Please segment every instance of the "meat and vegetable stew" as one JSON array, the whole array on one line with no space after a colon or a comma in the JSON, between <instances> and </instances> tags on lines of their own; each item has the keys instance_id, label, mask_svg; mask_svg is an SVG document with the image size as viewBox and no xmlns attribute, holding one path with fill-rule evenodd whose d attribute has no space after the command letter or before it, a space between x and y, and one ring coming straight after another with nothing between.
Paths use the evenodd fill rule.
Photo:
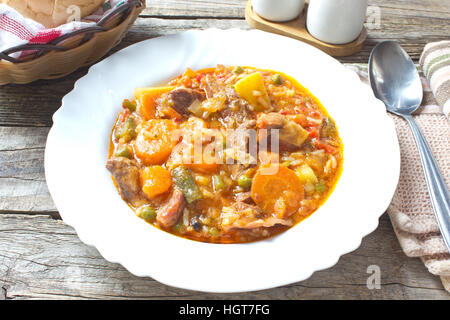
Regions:
<instances>
[{"instance_id":1,"label":"meat and vegetable stew","mask_svg":"<svg viewBox=\"0 0 450 320\"><path fill-rule=\"evenodd\" d=\"M343 145L334 121L316 98L292 78L282 73L248 67L227 67L219 65L215 68L194 71L188 68L185 73L161 87L136 88L134 100L124 100L123 107L112 132L109 158L106 165L122 197L142 219L164 230L182 237L205 242L230 243L249 242L269 237L286 230L310 215L325 202L335 186L342 170L343 156Z\"/></svg>"}]
</instances>

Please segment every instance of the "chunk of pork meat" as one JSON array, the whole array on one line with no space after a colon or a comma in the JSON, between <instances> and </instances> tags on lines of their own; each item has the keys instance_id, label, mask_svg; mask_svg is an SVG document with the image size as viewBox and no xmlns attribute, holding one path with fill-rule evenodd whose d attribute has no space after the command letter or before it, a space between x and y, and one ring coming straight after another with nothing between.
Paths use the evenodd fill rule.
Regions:
<instances>
[{"instance_id":1,"label":"chunk of pork meat","mask_svg":"<svg viewBox=\"0 0 450 320\"><path fill-rule=\"evenodd\" d=\"M204 87L207 97L207 98L211 98L215 95L219 93L223 90L222 87L222 85L217 82L210 74L206 74L204 79L205 85L205 89Z\"/></svg>"},{"instance_id":2,"label":"chunk of pork meat","mask_svg":"<svg viewBox=\"0 0 450 320\"><path fill-rule=\"evenodd\" d=\"M229 107L221 110L221 115L224 119L228 117L233 119L237 126L241 125L250 118L252 117L252 113L250 110L248 102L244 99L242 99L232 86L229 85L225 86L217 82L210 74L205 76L205 85L204 89L208 98L212 98L219 95L225 95L226 99L226 103Z\"/></svg>"},{"instance_id":3,"label":"chunk of pork meat","mask_svg":"<svg viewBox=\"0 0 450 320\"><path fill-rule=\"evenodd\" d=\"M227 97L229 103L233 100L241 99L240 97L236 91L229 85L224 85L223 83L219 83L216 79L214 79L212 75L208 74L206 74L204 80L205 85L204 89L208 98L211 98L218 94L224 93ZM242 99L244 102L245 100Z\"/></svg>"},{"instance_id":4,"label":"chunk of pork meat","mask_svg":"<svg viewBox=\"0 0 450 320\"><path fill-rule=\"evenodd\" d=\"M284 116L278 113L270 112L272 113L263 114L258 118L257 125L259 128L266 129L281 129L283 126L285 120Z\"/></svg>"},{"instance_id":5,"label":"chunk of pork meat","mask_svg":"<svg viewBox=\"0 0 450 320\"><path fill-rule=\"evenodd\" d=\"M290 151L295 150L300 148L308 137L308 132L301 126L293 121L286 119L283 115L276 113L270 113L266 114L262 114L258 119L257 124L258 129L268 129L259 131L258 136L259 141L266 139L269 143L270 139L270 129L279 129L279 144L280 150L286 150Z\"/></svg>"},{"instance_id":6,"label":"chunk of pork meat","mask_svg":"<svg viewBox=\"0 0 450 320\"><path fill-rule=\"evenodd\" d=\"M227 99L228 108L223 109L221 112L221 116L225 118L229 117L232 118L236 125L234 127L236 128L246 123L250 119L254 117L253 113L250 109L250 107L247 101L241 98L233 88L229 86L227 86L224 91L225 95Z\"/></svg>"},{"instance_id":7,"label":"chunk of pork meat","mask_svg":"<svg viewBox=\"0 0 450 320\"><path fill-rule=\"evenodd\" d=\"M131 160L123 157L116 157L108 160L106 164L106 168L110 171L119 188L119 192L123 199L131 203L131 204L135 204L139 201L144 199L144 196L141 191L140 180L140 168L138 164L135 160Z\"/></svg>"},{"instance_id":8,"label":"chunk of pork meat","mask_svg":"<svg viewBox=\"0 0 450 320\"><path fill-rule=\"evenodd\" d=\"M198 103L204 100L204 96L201 91L187 88L180 87L180 88L175 89L168 94L168 98L173 107L176 111L182 115L188 114L188 108L194 103Z\"/></svg>"},{"instance_id":9,"label":"chunk of pork meat","mask_svg":"<svg viewBox=\"0 0 450 320\"><path fill-rule=\"evenodd\" d=\"M167 201L157 212L157 222L162 225L166 227L172 227L177 223L181 216L183 212L185 204L185 199L183 194L181 190L177 188L174 188Z\"/></svg>"}]
</instances>

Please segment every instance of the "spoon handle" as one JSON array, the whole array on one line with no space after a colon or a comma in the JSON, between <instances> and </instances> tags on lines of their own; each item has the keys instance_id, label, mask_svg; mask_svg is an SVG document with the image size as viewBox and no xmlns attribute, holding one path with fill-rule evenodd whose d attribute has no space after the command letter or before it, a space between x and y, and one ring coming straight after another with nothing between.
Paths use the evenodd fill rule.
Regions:
<instances>
[{"instance_id":1,"label":"spoon handle","mask_svg":"<svg viewBox=\"0 0 450 320\"><path fill-rule=\"evenodd\" d=\"M404 115L404 117L407 121L411 129L416 142L421 160L428 189L434 213L447 248L450 252L450 196L449 191L439 170L439 168L425 139L419 127L411 115Z\"/></svg>"}]
</instances>

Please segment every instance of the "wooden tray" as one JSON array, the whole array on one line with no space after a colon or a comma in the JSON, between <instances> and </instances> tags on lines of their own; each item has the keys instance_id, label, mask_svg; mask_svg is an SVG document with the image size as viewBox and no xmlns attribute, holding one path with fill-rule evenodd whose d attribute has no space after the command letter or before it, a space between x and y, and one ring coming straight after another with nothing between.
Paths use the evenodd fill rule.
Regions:
<instances>
[{"instance_id":1,"label":"wooden tray","mask_svg":"<svg viewBox=\"0 0 450 320\"><path fill-rule=\"evenodd\" d=\"M245 13L246 20L251 27L265 31L290 37L307 43L319 49L332 56L349 56L361 50L367 37L367 31L365 26L358 38L354 41L347 44L339 45L329 44L321 41L313 37L306 29L306 20L307 4L305 4L305 8L303 12L300 16L293 20L285 22L272 22L262 18L254 12L251 4L251 0L248 0Z\"/></svg>"}]
</instances>

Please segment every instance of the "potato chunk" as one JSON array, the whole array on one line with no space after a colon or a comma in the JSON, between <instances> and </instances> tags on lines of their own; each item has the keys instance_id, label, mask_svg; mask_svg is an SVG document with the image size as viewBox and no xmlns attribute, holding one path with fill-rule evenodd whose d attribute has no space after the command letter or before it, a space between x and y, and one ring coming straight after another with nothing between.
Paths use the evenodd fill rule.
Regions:
<instances>
[{"instance_id":1,"label":"potato chunk","mask_svg":"<svg viewBox=\"0 0 450 320\"><path fill-rule=\"evenodd\" d=\"M143 87L135 88L134 92L136 101L143 97L142 96L146 95L157 96L161 95L163 93L171 91L175 89L175 87L173 86L165 86L163 87Z\"/></svg>"},{"instance_id":2,"label":"potato chunk","mask_svg":"<svg viewBox=\"0 0 450 320\"><path fill-rule=\"evenodd\" d=\"M267 110L271 108L271 102L265 87L262 75L258 71L243 78L237 82L234 87L239 96L244 99L252 106L253 110L259 112Z\"/></svg>"}]
</instances>

